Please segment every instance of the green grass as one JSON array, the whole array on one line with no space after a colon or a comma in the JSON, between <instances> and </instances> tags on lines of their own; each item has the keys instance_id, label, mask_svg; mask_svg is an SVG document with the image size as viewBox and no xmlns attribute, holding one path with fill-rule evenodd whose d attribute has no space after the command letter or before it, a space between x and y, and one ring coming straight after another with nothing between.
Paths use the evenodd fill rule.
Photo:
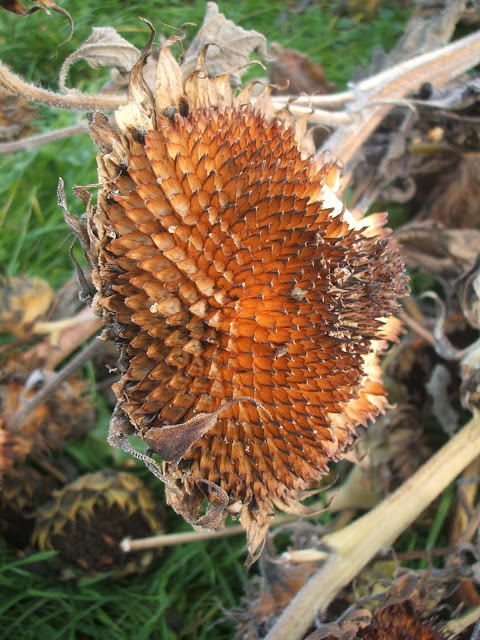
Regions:
<instances>
[{"instance_id":1,"label":"green grass","mask_svg":"<svg viewBox=\"0 0 480 640\"><path fill-rule=\"evenodd\" d=\"M222 622L223 610L240 605L246 574L242 563L246 557L244 536L230 539L166 549L150 574L113 581L108 575L76 582L58 582L49 575L48 553L18 559L8 545L0 545L0 639L35 640L73 640L113 638L117 640L176 640L191 638L202 640L219 640L232 638L232 623ZM68 254L67 231L56 203L57 178L64 178L69 208L73 213L82 214L82 204L71 195L73 186L96 182L95 149L87 134L76 138L46 145L32 153L17 153L0 158L0 269L9 276L28 272L46 278L55 288L61 285L73 271ZM206 2L176 0L148 2L73 0L60 3L69 10L75 21L75 34L71 42L59 47L68 34L68 23L58 14L48 16L41 11L23 19L0 10L0 49L2 59L26 79L54 89L62 60L90 36L92 26L114 25L122 35L141 49L148 35L146 26L138 20L139 15L152 21L158 30L170 34L160 21L177 27L187 21L201 24ZM329 80L341 89L359 65L368 66L371 51L380 45L388 50L398 39L409 11L397 9L395 2L385 2L373 22L358 23L345 15L333 14L330 1L312 1L302 13L294 13L297 2L243 0L218 3L229 18L248 29L256 29L284 46L298 49L324 65ZM109 466L120 469L128 457L105 444L109 412L103 401L97 403L97 427L84 440L69 444L64 453L83 473ZM80 63L71 69L69 85L93 91L107 76ZM78 116L42 108L35 126L41 132L75 123ZM138 464L134 468L161 500L162 487ZM189 529L171 510L166 513L168 531ZM191 38L195 29L188 26L186 38Z\"/></svg>"},{"instance_id":2,"label":"green grass","mask_svg":"<svg viewBox=\"0 0 480 640\"><path fill-rule=\"evenodd\" d=\"M46 564L51 554L38 554L27 559L12 561L7 549L0 549L0 560L3 566L0 571L0 638L52 639L109 637L121 640L163 640L169 638L211 638L208 628L222 617L220 606L228 608L237 604L243 588L243 571L237 557L241 554L241 545L232 546L232 542L222 541L207 545L197 544L169 549L159 561L159 570L148 575L122 581L112 581L106 576L75 583L54 582L37 573L42 564ZM231 629L221 623L215 626L215 638L231 638ZM37 572L30 572L29 565L34 563ZM223 571L217 571L220 564Z\"/></svg>"}]
</instances>

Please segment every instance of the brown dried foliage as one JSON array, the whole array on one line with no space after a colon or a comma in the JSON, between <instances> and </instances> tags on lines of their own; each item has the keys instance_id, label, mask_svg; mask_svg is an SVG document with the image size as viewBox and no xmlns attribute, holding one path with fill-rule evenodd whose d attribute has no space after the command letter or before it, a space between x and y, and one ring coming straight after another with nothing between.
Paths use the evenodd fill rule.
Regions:
<instances>
[{"instance_id":1,"label":"brown dried foliage","mask_svg":"<svg viewBox=\"0 0 480 640\"><path fill-rule=\"evenodd\" d=\"M284 47L274 42L270 47L269 52L273 59L269 65L269 80L276 86L273 92L276 95L298 95L303 93L310 94L327 94L335 88L328 80L321 65L313 61L299 51Z\"/></svg>"}]
</instances>

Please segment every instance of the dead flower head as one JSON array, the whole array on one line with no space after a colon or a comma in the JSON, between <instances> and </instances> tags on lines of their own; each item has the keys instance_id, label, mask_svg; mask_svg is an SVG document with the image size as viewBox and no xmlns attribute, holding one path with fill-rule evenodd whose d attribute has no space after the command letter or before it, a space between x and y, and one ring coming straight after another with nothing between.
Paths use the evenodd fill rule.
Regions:
<instances>
[{"instance_id":1,"label":"dead flower head","mask_svg":"<svg viewBox=\"0 0 480 640\"><path fill-rule=\"evenodd\" d=\"M115 570L115 577L122 577L131 573L145 571L150 565L155 556L151 551L137 553L127 561L125 555L120 548L120 542L124 536L143 537L162 530L161 515L152 494L139 479L129 473L107 470L83 475L61 489L53 492L53 498L36 510L35 528L32 535L32 543L41 550L56 549L62 561L89 573L111 570Z\"/></svg>"},{"instance_id":2,"label":"dead flower head","mask_svg":"<svg viewBox=\"0 0 480 640\"><path fill-rule=\"evenodd\" d=\"M442 569L429 570L417 572L399 568L391 582L383 580L383 586L377 581L369 586L367 595L361 598L356 594L355 602L335 621L318 623L318 628L304 638L308 640L442 640L471 637L472 625L475 621L472 610L465 612L455 608L455 591L464 581L466 576L461 574L470 572L465 564L461 569L455 562Z\"/></svg>"},{"instance_id":3,"label":"dead flower head","mask_svg":"<svg viewBox=\"0 0 480 640\"><path fill-rule=\"evenodd\" d=\"M89 207L86 230L67 213L67 220L81 238L97 290L91 307L105 319L107 336L119 345L121 380L114 387L119 402L112 421L110 441L129 449L127 434L135 433L163 458L162 478L166 483L168 502L190 522L218 528L228 513L239 516L246 530L252 555L261 545L276 508L298 513L306 491L317 486L330 461L338 459L354 437L356 426L376 416L387 405L377 355L398 333L396 298L406 293L402 262L384 227L385 215L376 214L357 222L334 194L340 173L335 163L323 164L300 153L297 129L268 114L268 89L251 107L248 87L234 98L227 73L209 79L204 66L206 47L198 55L196 71L185 79L170 49L181 37L170 37L160 50L154 94L144 83L141 71L151 47L150 43L132 71L128 105L117 109L114 128L102 114L93 114L90 131L100 151L98 158L100 188L97 207ZM205 498L211 504L205 515L197 520Z\"/></svg>"}]
</instances>

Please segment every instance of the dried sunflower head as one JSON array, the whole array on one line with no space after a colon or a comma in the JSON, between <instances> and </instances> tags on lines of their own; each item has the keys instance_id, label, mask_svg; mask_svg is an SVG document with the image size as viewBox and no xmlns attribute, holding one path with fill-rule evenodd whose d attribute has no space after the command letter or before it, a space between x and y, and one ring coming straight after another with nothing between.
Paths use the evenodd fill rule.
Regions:
<instances>
[{"instance_id":1,"label":"dried sunflower head","mask_svg":"<svg viewBox=\"0 0 480 640\"><path fill-rule=\"evenodd\" d=\"M475 609L459 614L459 609L453 609L452 593L465 580L465 572L470 573L465 565L461 570L458 564L451 564L443 569L430 570L417 572L405 569L399 569L390 583L381 584L377 581L369 586L369 594L360 599L355 588L355 602L333 622L319 623L316 630L306 636L304 640L445 640L454 638L470 638L473 625L475 621ZM335 610L335 603L330 609ZM343 595L347 595L349 588Z\"/></svg>"},{"instance_id":2,"label":"dried sunflower head","mask_svg":"<svg viewBox=\"0 0 480 640\"><path fill-rule=\"evenodd\" d=\"M304 157L298 146L298 129L263 113L268 91L251 107L247 89L232 98L228 74L209 79L204 68L205 49L200 52L195 73L185 79L170 49L179 37L172 37L160 50L154 95L146 86L140 74L150 46L132 72L128 105L116 111L114 128L99 113L93 116L90 131L100 151L98 158L100 188L97 206L88 208L86 228L66 212L67 221L81 238L97 290L91 307L105 319L107 336L119 345L121 380L114 388L119 402L111 423L110 442L130 450L127 436L133 432L163 458L163 470L155 472L166 482L168 502L190 522L217 528L228 513L239 515L248 535L250 553L260 547L276 506L287 511L302 511L298 501L319 482L330 461L338 459L354 437L356 426L377 415L387 405L377 356L400 329L394 318L398 297L406 293L402 262L384 227L385 217L379 213L357 222L333 193L340 173L336 165ZM210 504L206 514L197 520L205 498Z\"/></svg>"},{"instance_id":3,"label":"dried sunflower head","mask_svg":"<svg viewBox=\"0 0 480 640\"><path fill-rule=\"evenodd\" d=\"M54 493L53 499L37 510L35 527L32 537L33 543L42 550L57 549L61 560L82 570L91 573L115 569L117 577L147 569L155 555L150 551L135 554L127 560L120 548L120 542L125 536L138 537L148 536L161 530L160 514L152 494L139 479L128 473L109 470L84 475Z\"/></svg>"},{"instance_id":4,"label":"dried sunflower head","mask_svg":"<svg viewBox=\"0 0 480 640\"><path fill-rule=\"evenodd\" d=\"M52 492L61 486L60 477L55 477L46 470L40 470L27 464L17 464L5 474L0 487L0 535L10 544L17 549L26 549L30 544L30 538L34 528L34 515L36 509L50 499Z\"/></svg>"},{"instance_id":5,"label":"dried sunflower head","mask_svg":"<svg viewBox=\"0 0 480 640\"><path fill-rule=\"evenodd\" d=\"M4 474L8 472L12 467L15 456L16 443L12 433L6 430L3 420L0 419L0 488Z\"/></svg>"},{"instance_id":6,"label":"dried sunflower head","mask_svg":"<svg viewBox=\"0 0 480 640\"><path fill-rule=\"evenodd\" d=\"M402 640L405 638L414 638L417 640L441 640L447 638L441 632L437 625L421 611L416 610L408 601L407 603L388 606L375 612L369 625L357 632L357 636L363 640L378 640L382 638L393 640Z\"/></svg>"},{"instance_id":7,"label":"dried sunflower head","mask_svg":"<svg viewBox=\"0 0 480 640\"><path fill-rule=\"evenodd\" d=\"M32 526L32 514L37 507L48 499L53 489L58 487L63 474L56 464L52 464L52 453L60 451L65 441L85 432L92 425L94 414L90 400L86 394L88 384L79 377L73 376L56 388L45 401L35 408L18 424L12 426L12 419L36 393L54 372L39 368L39 361L32 356L18 352L0 361L0 533L11 543L20 548L26 546Z\"/></svg>"},{"instance_id":8,"label":"dried sunflower head","mask_svg":"<svg viewBox=\"0 0 480 640\"><path fill-rule=\"evenodd\" d=\"M0 428L8 431L14 444L15 457L22 460L27 456L37 459L61 448L64 441L86 431L93 422L93 411L90 400L86 395L88 384L78 376L74 376L56 388L42 404L32 410L14 431L10 431L9 422L28 400L36 394L54 372L50 370L42 369L39 362L33 362L32 358L20 353L16 353L0 362Z\"/></svg>"}]
</instances>

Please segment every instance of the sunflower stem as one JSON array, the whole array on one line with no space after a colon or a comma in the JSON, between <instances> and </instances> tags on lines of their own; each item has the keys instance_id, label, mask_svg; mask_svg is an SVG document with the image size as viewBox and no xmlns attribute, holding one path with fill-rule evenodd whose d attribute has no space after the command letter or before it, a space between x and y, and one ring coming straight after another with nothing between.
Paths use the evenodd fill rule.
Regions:
<instances>
[{"instance_id":1,"label":"sunflower stem","mask_svg":"<svg viewBox=\"0 0 480 640\"><path fill-rule=\"evenodd\" d=\"M312 624L315 616L325 610L341 588L348 584L382 548L389 546L418 516L480 453L480 413L475 412L473 418L454 437L395 492L365 515L341 530L324 536L322 541L331 551L329 558L292 600L264 640L300 640Z\"/></svg>"},{"instance_id":2,"label":"sunflower stem","mask_svg":"<svg viewBox=\"0 0 480 640\"><path fill-rule=\"evenodd\" d=\"M57 108L75 111L112 110L127 103L127 96L93 95L86 94L79 92L68 95L57 94L57 93L40 88L28 83L10 70L4 63L0 62L0 85L15 95L20 96L37 103Z\"/></svg>"},{"instance_id":3,"label":"sunflower stem","mask_svg":"<svg viewBox=\"0 0 480 640\"><path fill-rule=\"evenodd\" d=\"M47 399L59 385L67 379L79 368L87 362L102 348L103 344L101 340L95 338L85 347L67 364L43 387L32 398L26 402L20 410L8 421L7 426L11 431L20 430L25 420L32 411L45 402Z\"/></svg>"},{"instance_id":4,"label":"sunflower stem","mask_svg":"<svg viewBox=\"0 0 480 640\"><path fill-rule=\"evenodd\" d=\"M19 151L31 151L46 144L81 134L88 134L87 122L75 124L52 131L50 131L7 142L0 143L0 154L4 154Z\"/></svg>"},{"instance_id":5,"label":"sunflower stem","mask_svg":"<svg viewBox=\"0 0 480 640\"><path fill-rule=\"evenodd\" d=\"M196 542L200 541L227 537L229 536L243 534L245 531L243 525L232 525L217 531L208 530L192 531L168 534L161 534L144 538L135 539L125 538L120 542L121 550L127 553L135 551ZM285 524L296 521L299 517L290 515L279 515L275 521L275 525Z\"/></svg>"},{"instance_id":6,"label":"sunflower stem","mask_svg":"<svg viewBox=\"0 0 480 640\"><path fill-rule=\"evenodd\" d=\"M355 101L349 103L343 113L349 113L353 118L351 124L339 127L326 141L316 155L329 151L347 166L368 137L391 109L394 101L403 98L426 82L434 82L436 88L440 88L480 62L480 30L450 44L402 62L357 84L354 90L358 97Z\"/></svg>"}]
</instances>

